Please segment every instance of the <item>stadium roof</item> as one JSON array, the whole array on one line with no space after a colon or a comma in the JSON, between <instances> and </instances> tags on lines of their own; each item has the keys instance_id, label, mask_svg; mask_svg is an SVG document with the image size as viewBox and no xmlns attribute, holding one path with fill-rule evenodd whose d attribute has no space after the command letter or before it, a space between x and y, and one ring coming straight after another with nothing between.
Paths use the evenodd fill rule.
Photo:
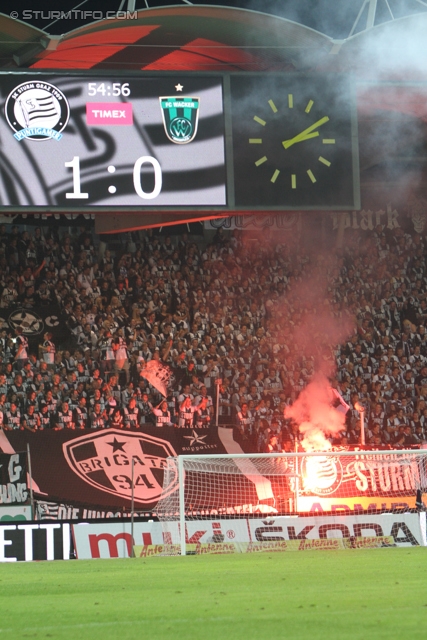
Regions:
<instances>
[{"instance_id":1,"label":"stadium roof","mask_svg":"<svg viewBox=\"0 0 427 640\"><path fill-rule=\"evenodd\" d=\"M338 40L307 26L278 15L228 6L197 5L176 5L132 11L130 19L124 19L125 11L115 19L98 20L60 35L52 35L23 21L0 13L0 66L5 69L22 68L51 68L129 70L213 70L279 71L294 70L305 71L326 70L353 71L362 77L407 78L409 69L410 78L425 79L426 72L421 63L427 54L427 12L396 19L364 30L348 38ZM68 27L72 22L63 21Z\"/></svg>"},{"instance_id":2,"label":"stadium roof","mask_svg":"<svg viewBox=\"0 0 427 640\"><path fill-rule=\"evenodd\" d=\"M270 15L247 10L224 7L174 6L138 11L136 19L108 19L84 26L59 37L54 37L6 16L0 16L0 29L3 35L0 55L4 66L9 67L122 69L201 69L206 70L233 69L257 71L261 70L306 69L310 60L321 60L330 52L333 42L331 38L297 23Z\"/></svg>"}]
</instances>

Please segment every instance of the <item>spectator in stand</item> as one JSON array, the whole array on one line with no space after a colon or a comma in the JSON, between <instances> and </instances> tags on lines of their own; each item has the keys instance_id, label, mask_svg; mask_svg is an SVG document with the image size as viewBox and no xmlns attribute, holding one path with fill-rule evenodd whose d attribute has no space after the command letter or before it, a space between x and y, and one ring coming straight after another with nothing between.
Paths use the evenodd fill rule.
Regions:
<instances>
[{"instance_id":1,"label":"spectator in stand","mask_svg":"<svg viewBox=\"0 0 427 640\"><path fill-rule=\"evenodd\" d=\"M269 440L265 447L264 452L267 453L282 453L282 448L278 438L277 434L273 432L269 434Z\"/></svg>"},{"instance_id":2,"label":"spectator in stand","mask_svg":"<svg viewBox=\"0 0 427 640\"><path fill-rule=\"evenodd\" d=\"M141 399L137 403L138 407L140 411L140 417L141 415L140 421L141 427L145 424L152 424L153 407L149 399L149 394L145 392L141 394Z\"/></svg>"},{"instance_id":3,"label":"spectator in stand","mask_svg":"<svg viewBox=\"0 0 427 640\"><path fill-rule=\"evenodd\" d=\"M95 429L105 429L108 425L108 416L106 411L101 408L101 403L97 401L94 404L93 410L90 414L90 428Z\"/></svg>"},{"instance_id":4,"label":"spectator in stand","mask_svg":"<svg viewBox=\"0 0 427 640\"><path fill-rule=\"evenodd\" d=\"M310 310L295 290L306 280L317 259L300 245L295 253L285 246L260 242L247 251L244 232L218 233L214 243L200 248L183 235L163 255L159 248L170 244L159 240L151 233L140 233L134 253L108 247L98 263L96 240L87 230L75 237L48 229L18 231L17 227L2 240L8 256L0 260L0 307L12 309L18 300L15 291L27 305L57 305L56 315L62 317L71 334L55 342L58 349L50 372L27 345L27 354L33 358L30 370L14 362L14 346L4 331L0 337L0 373L6 374L0 390L8 395L10 402L23 402L22 412L27 411L30 390L36 394L36 413L55 415L56 405L68 400L74 416L80 395L113 411L116 406L123 412L129 402L128 387L116 380L96 398L116 363L112 346L122 339L132 355L132 380L139 410L144 392L158 399L157 391L139 377L140 360L161 359L175 370L174 392L181 395L187 382L198 403L206 392L201 389L215 377L223 378L219 411L231 413L230 385L233 381L235 416L244 403L264 403L265 413L256 417L258 429L263 419L271 420L273 410L285 399L288 404L294 402L313 375L312 358L294 348L293 336ZM421 375L427 360L427 340L425 326L427 319L427 271L422 257L425 243L415 234L402 234L380 227L373 233L347 229L342 252L330 253L321 265L328 282L325 302L338 318L354 314L358 329L337 350L337 380L348 383L347 394L357 394L366 407L367 430L380 423L382 441L389 439L400 408L413 436L418 428L410 415L417 410L424 430L427 388ZM298 434L291 426L284 447L292 446ZM357 421L349 427L353 443L358 441ZM247 450L256 449L256 436L243 444ZM126 369L117 366L117 373L128 380ZM49 403L47 410L37 406L45 398ZM22 382L16 377L18 367L24 371ZM147 403L146 416L154 416ZM69 373L77 371L78 383ZM415 246L422 250L415 256Z\"/></svg>"},{"instance_id":5,"label":"spectator in stand","mask_svg":"<svg viewBox=\"0 0 427 640\"><path fill-rule=\"evenodd\" d=\"M13 399L10 403L10 407L6 409L4 413L4 417L3 426L4 430L23 430L24 428L21 423L21 413L16 403Z\"/></svg>"},{"instance_id":6,"label":"spectator in stand","mask_svg":"<svg viewBox=\"0 0 427 640\"><path fill-rule=\"evenodd\" d=\"M155 423L156 427L173 426L171 420L171 416L168 408L168 404L166 400L162 400L157 407L153 408L153 413L155 417Z\"/></svg>"},{"instance_id":7,"label":"spectator in stand","mask_svg":"<svg viewBox=\"0 0 427 640\"><path fill-rule=\"evenodd\" d=\"M127 429L139 429L141 424L141 414L136 402L136 398L132 396L129 400L127 405L124 409L124 427Z\"/></svg>"},{"instance_id":8,"label":"spectator in stand","mask_svg":"<svg viewBox=\"0 0 427 640\"><path fill-rule=\"evenodd\" d=\"M245 443L250 445L254 432L253 426L254 424L254 418L248 407L248 403L242 402L241 410L237 412L236 421L235 437L234 439L240 443L245 444Z\"/></svg>"},{"instance_id":9,"label":"spectator in stand","mask_svg":"<svg viewBox=\"0 0 427 640\"><path fill-rule=\"evenodd\" d=\"M46 363L49 370L53 370L54 368L56 347L52 339L52 332L45 332L43 344L39 345L40 357Z\"/></svg>"},{"instance_id":10,"label":"spectator in stand","mask_svg":"<svg viewBox=\"0 0 427 640\"><path fill-rule=\"evenodd\" d=\"M192 404L192 395L185 395L182 401L179 406L178 425L179 428L185 428L187 429L193 427L194 421L194 415L198 407Z\"/></svg>"},{"instance_id":11,"label":"spectator in stand","mask_svg":"<svg viewBox=\"0 0 427 640\"><path fill-rule=\"evenodd\" d=\"M15 368L19 371L23 369L28 360L28 340L24 334L23 335L23 331L20 327L15 329L16 338L14 340L16 350L15 357Z\"/></svg>"},{"instance_id":12,"label":"spectator in stand","mask_svg":"<svg viewBox=\"0 0 427 640\"><path fill-rule=\"evenodd\" d=\"M87 406L86 397L82 395L79 399L78 404L75 408L73 412L73 421L75 425L76 429L85 429L89 428L89 416Z\"/></svg>"},{"instance_id":13,"label":"spectator in stand","mask_svg":"<svg viewBox=\"0 0 427 640\"><path fill-rule=\"evenodd\" d=\"M32 432L36 432L40 428L41 424L40 417L35 411L35 404L30 404L21 418L21 427L28 430Z\"/></svg>"},{"instance_id":14,"label":"spectator in stand","mask_svg":"<svg viewBox=\"0 0 427 640\"><path fill-rule=\"evenodd\" d=\"M125 423L123 415L121 410L119 407L115 407L112 412L108 419L108 427L111 428L122 429L125 427Z\"/></svg>"},{"instance_id":15,"label":"spectator in stand","mask_svg":"<svg viewBox=\"0 0 427 640\"><path fill-rule=\"evenodd\" d=\"M197 428L208 428L211 426L212 418L212 407L209 407L207 398L203 398L199 405L197 407L195 415L196 423Z\"/></svg>"},{"instance_id":16,"label":"spectator in stand","mask_svg":"<svg viewBox=\"0 0 427 640\"><path fill-rule=\"evenodd\" d=\"M57 411L53 418L52 423L53 424L52 429L55 431L67 429L75 430L75 425L72 411L71 410L67 401L63 401L61 407Z\"/></svg>"}]
</instances>

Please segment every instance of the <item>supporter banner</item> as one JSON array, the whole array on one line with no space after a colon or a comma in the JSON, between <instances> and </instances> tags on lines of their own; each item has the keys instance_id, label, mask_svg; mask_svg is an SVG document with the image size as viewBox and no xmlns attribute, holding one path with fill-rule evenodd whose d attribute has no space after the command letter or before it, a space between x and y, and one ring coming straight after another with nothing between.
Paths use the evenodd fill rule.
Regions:
<instances>
[{"instance_id":1,"label":"supporter banner","mask_svg":"<svg viewBox=\"0 0 427 640\"><path fill-rule=\"evenodd\" d=\"M385 209L374 210L367 210L348 212L336 212L332 213L333 228L334 232L340 228L345 228L359 229L363 231L374 231L379 224L391 230L398 227L405 227L407 223L407 217L400 213L388 202Z\"/></svg>"},{"instance_id":2,"label":"supporter banner","mask_svg":"<svg viewBox=\"0 0 427 640\"><path fill-rule=\"evenodd\" d=\"M204 222L205 229L216 230L220 228L228 230L238 229L245 230L253 230L268 229L286 231L293 231L300 220L300 213L289 213L285 214L269 215L264 214L256 215L251 215L233 216L208 220Z\"/></svg>"},{"instance_id":3,"label":"supporter banner","mask_svg":"<svg viewBox=\"0 0 427 640\"><path fill-rule=\"evenodd\" d=\"M39 506L39 511L52 516L56 510L61 517L70 519L97 517L104 512L105 516L114 517L125 509L129 511L131 504L132 468L132 456L134 461L134 503L136 512L145 512L155 508L162 491L164 465L167 457L183 453L226 453L215 429L181 429L170 427L158 428L145 425L144 431L126 431L114 429L77 431L69 430L55 432L46 430L41 432L15 431L4 433L8 446L17 452L30 446L34 489ZM175 490L178 479L170 488Z\"/></svg>"},{"instance_id":4,"label":"supporter banner","mask_svg":"<svg viewBox=\"0 0 427 640\"><path fill-rule=\"evenodd\" d=\"M69 523L33 523L24 524L0 523L0 562L8 562L42 560L69 559L72 552L71 543L71 531Z\"/></svg>"},{"instance_id":5,"label":"supporter banner","mask_svg":"<svg viewBox=\"0 0 427 640\"><path fill-rule=\"evenodd\" d=\"M186 543L189 553L223 553L267 551L354 548L385 546L425 546L425 514L404 513L398 515L388 514L357 516L296 517L220 519L186 521ZM106 522L72 525L77 559L131 557L134 547L138 556L164 555L172 552L180 555L180 531L178 521L162 522L135 522L133 538L131 522L111 523Z\"/></svg>"},{"instance_id":6,"label":"supporter banner","mask_svg":"<svg viewBox=\"0 0 427 640\"><path fill-rule=\"evenodd\" d=\"M1 516L1 505L25 504L28 500L27 475L27 453L14 453L16 454L0 453L0 518Z\"/></svg>"},{"instance_id":7,"label":"supporter banner","mask_svg":"<svg viewBox=\"0 0 427 640\"><path fill-rule=\"evenodd\" d=\"M69 339L69 330L61 316L60 308L55 301L51 301L44 306L39 304L32 307L13 306L9 308L0 308L0 329L5 329L13 332L17 329L21 329L24 336L29 340L30 344L33 348L42 341L44 332L48 331L52 333L54 340Z\"/></svg>"},{"instance_id":8,"label":"supporter banner","mask_svg":"<svg viewBox=\"0 0 427 640\"><path fill-rule=\"evenodd\" d=\"M132 512L124 510L124 508L107 508L94 505L81 505L77 506L69 504L65 504L60 501L49 501L40 499L35 501L35 516L37 520L43 521L72 520L80 521L84 520L105 519L115 519L119 518L130 519L132 515L136 518L141 517L148 517L151 513L149 510L137 511Z\"/></svg>"},{"instance_id":9,"label":"supporter banner","mask_svg":"<svg viewBox=\"0 0 427 640\"><path fill-rule=\"evenodd\" d=\"M0 447L9 454L24 450L30 445L32 464L32 479L36 502L36 515L42 520L72 520L129 517L132 493L132 461L133 457L134 511L138 517L154 511L162 493L164 469L167 457L182 454L218 454L227 452L215 429L180 429L171 427L157 428L146 425L143 430L67 430L58 432L46 431L34 433L26 431L3 432ZM359 460L356 451L354 457L302 457L298 467L299 484L296 492L292 458L284 464L283 474L264 478L271 494L259 496L260 487L242 473L239 494L219 482L217 492L211 493L209 507L203 499L199 505L195 496L193 508L203 507L207 515L235 514L246 515L253 513L281 510L317 513L328 512L350 512L394 510L407 510L415 507L418 468L416 462L408 464L408 459L395 453L379 456L375 451ZM4 475L0 497L0 505L21 504L28 500L26 477L25 454L7 455L1 468ZM167 488L170 493L178 490L178 480L176 476ZM276 508L266 507L260 497ZM186 480L193 481L191 473ZM227 480L221 476L218 481Z\"/></svg>"},{"instance_id":10,"label":"supporter banner","mask_svg":"<svg viewBox=\"0 0 427 640\"><path fill-rule=\"evenodd\" d=\"M366 452L362 457L357 455L346 457L323 456L302 458L299 463L300 488L297 499L297 509L301 511L366 510L402 509L415 507L416 491L420 484L421 461L408 464L408 456L393 453L387 454L382 451L380 455L374 451L370 453ZM294 462L291 458L288 466L288 470L293 470Z\"/></svg>"}]
</instances>

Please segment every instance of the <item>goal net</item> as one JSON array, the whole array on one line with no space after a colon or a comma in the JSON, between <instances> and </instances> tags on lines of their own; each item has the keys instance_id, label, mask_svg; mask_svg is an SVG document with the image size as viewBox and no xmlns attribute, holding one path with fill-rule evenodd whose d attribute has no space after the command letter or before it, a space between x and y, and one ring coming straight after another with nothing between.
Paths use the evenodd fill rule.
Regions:
<instances>
[{"instance_id":1,"label":"goal net","mask_svg":"<svg viewBox=\"0 0 427 640\"><path fill-rule=\"evenodd\" d=\"M422 497L427 490L427 450L396 451L338 451L303 453L182 456L167 459L162 496L155 512L162 523L165 553L182 554L194 552L194 545L199 544L205 532L202 524L197 529L197 524L212 520L215 524L209 539L209 544L226 543L224 535L225 528L235 544L241 539L247 541L248 522L256 518L270 522L272 518L294 515L371 514L405 512L423 508Z\"/></svg>"}]
</instances>

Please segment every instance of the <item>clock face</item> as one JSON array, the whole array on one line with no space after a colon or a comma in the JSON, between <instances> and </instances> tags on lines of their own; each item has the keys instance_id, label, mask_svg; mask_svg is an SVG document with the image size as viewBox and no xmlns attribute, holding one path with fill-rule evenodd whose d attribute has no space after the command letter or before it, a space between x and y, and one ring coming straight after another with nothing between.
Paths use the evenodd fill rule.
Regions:
<instances>
[{"instance_id":1,"label":"clock face","mask_svg":"<svg viewBox=\"0 0 427 640\"><path fill-rule=\"evenodd\" d=\"M351 91L348 81L329 76L313 77L288 74L280 76L233 76L231 83L233 130L233 145L235 176L235 203L237 207L317 208L346 208L354 206L355 196L353 188L352 109Z\"/></svg>"}]
</instances>

